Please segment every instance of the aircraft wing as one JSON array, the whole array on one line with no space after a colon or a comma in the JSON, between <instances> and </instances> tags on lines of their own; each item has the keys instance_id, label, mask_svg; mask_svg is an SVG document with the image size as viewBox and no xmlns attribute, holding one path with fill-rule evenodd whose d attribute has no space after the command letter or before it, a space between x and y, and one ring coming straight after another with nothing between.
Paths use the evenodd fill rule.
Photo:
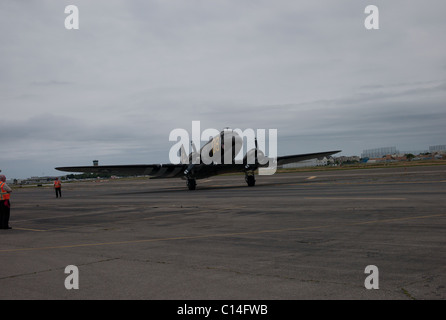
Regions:
<instances>
[{"instance_id":1,"label":"aircraft wing","mask_svg":"<svg viewBox=\"0 0 446 320\"><path fill-rule=\"evenodd\" d=\"M295 155L281 156L277 157L277 166L281 165L298 162L311 159L328 157L334 154L341 152L341 150L336 150L338 151L332 151L315 153L303 154Z\"/></svg>"},{"instance_id":2,"label":"aircraft wing","mask_svg":"<svg viewBox=\"0 0 446 320\"><path fill-rule=\"evenodd\" d=\"M185 174L184 171L188 168L188 164L138 164L134 165L86 166L64 167L57 167L56 170L68 172L93 173L99 174L104 173L120 176L130 176L145 175L149 176L153 179L166 178L184 178ZM226 165L198 165L195 177L198 179L204 178L225 173L241 172L245 171L245 164L230 164ZM277 157L277 166L285 164L298 162L311 159L328 157L333 154L340 152L341 151L333 151L295 155L281 156Z\"/></svg>"},{"instance_id":3,"label":"aircraft wing","mask_svg":"<svg viewBox=\"0 0 446 320\"><path fill-rule=\"evenodd\" d=\"M86 166L64 167L59 167L55 168L56 170L70 172L93 173L106 173L112 175L122 176L126 176L147 175L153 178L174 178L183 176L183 172L187 167L187 165L179 164L155 164L149 165L142 164L138 165L126 165L94 166Z\"/></svg>"}]
</instances>

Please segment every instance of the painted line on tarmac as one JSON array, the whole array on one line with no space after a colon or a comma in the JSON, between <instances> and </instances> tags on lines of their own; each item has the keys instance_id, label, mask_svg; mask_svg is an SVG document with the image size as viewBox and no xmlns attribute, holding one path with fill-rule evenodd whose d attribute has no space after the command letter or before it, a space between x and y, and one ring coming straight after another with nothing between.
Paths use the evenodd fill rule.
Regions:
<instances>
[{"instance_id":1,"label":"painted line on tarmac","mask_svg":"<svg viewBox=\"0 0 446 320\"><path fill-rule=\"evenodd\" d=\"M27 228L14 227L15 230L33 231L36 232L45 232L48 230L41 230L37 229Z\"/></svg>"},{"instance_id":2,"label":"painted line on tarmac","mask_svg":"<svg viewBox=\"0 0 446 320\"><path fill-rule=\"evenodd\" d=\"M319 200L378 200L399 201L403 201L408 199L406 198L398 198L378 197L338 197L332 196L334 197L304 197L304 199Z\"/></svg>"}]
</instances>

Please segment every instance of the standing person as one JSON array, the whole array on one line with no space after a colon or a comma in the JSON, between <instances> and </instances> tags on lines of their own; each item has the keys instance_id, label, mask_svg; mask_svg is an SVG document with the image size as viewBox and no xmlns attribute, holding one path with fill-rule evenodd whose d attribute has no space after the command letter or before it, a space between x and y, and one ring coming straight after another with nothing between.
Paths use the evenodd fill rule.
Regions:
<instances>
[{"instance_id":1,"label":"standing person","mask_svg":"<svg viewBox=\"0 0 446 320\"><path fill-rule=\"evenodd\" d=\"M6 183L6 178L4 175L0 175L0 229L12 229L9 225L10 211L10 194L12 190Z\"/></svg>"},{"instance_id":2,"label":"standing person","mask_svg":"<svg viewBox=\"0 0 446 320\"><path fill-rule=\"evenodd\" d=\"M56 198L60 197L58 196L62 197L61 192L61 181L56 177L56 178L54 182L54 186L56 194Z\"/></svg>"}]
</instances>

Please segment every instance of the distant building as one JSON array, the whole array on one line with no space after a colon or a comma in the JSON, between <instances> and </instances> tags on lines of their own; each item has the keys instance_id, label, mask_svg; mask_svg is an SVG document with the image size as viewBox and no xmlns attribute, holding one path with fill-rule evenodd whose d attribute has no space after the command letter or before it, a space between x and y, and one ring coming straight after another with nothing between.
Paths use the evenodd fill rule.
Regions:
<instances>
[{"instance_id":1,"label":"distant building","mask_svg":"<svg viewBox=\"0 0 446 320\"><path fill-rule=\"evenodd\" d=\"M437 152L446 151L446 145L436 145L434 146L429 146L429 151L430 153Z\"/></svg>"},{"instance_id":2,"label":"distant building","mask_svg":"<svg viewBox=\"0 0 446 320\"><path fill-rule=\"evenodd\" d=\"M25 185L32 184L50 184L54 181L56 177L54 176L49 176L39 177L35 176L30 178L21 180L20 183L21 184L27 184ZM18 181L17 181L18 183L20 182Z\"/></svg>"},{"instance_id":3,"label":"distant building","mask_svg":"<svg viewBox=\"0 0 446 320\"><path fill-rule=\"evenodd\" d=\"M369 149L363 150L363 153L361 154L361 158L380 158L386 155L393 154L399 154L399 151L395 148L397 147L383 147L381 148Z\"/></svg>"},{"instance_id":4,"label":"distant building","mask_svg":"<svg viewBox=\"0 0 446 320\"><path fill-rule=\"evenodd\" d=\"M338 156L340 157L335 157L333 158L334 162L336 162L340 164L348 164L355 163L360 161L360 157L358 156Z\"/></svg>"},{"instance_id":5,"label":"distant building","mask_svg":"<svg viewBox=\"0 0 446 320\"><path fill-rule=\"evenodd\" d=\"M416 155L429 153L429 151L427 150L407 150L409 151L405 150L407 151L400 151L399 155L400 154L402 156L407 154L411 154Z\"/></svg>"}]
</instances>

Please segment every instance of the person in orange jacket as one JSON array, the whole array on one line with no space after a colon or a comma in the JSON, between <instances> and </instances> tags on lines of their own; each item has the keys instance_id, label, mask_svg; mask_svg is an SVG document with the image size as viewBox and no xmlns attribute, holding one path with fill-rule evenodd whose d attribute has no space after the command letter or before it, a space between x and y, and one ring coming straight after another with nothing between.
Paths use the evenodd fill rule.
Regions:
<instances>
[{"instance_id":1,"label":"person in orange jacket","mask_svg":"<svg viewBox=\"0 0 446 320\"><path fill-rule=\"evenodd\" d=\"M62 197L61 192L61 181L56 177L56 178L54 182L54 186L56 194L56 198L60 197L58 196Z\"/></svg>"},{"instance_id":2,"label":"person in orange jacket","mask_svg":"<svg viewBox=\"0 0 446 320\"><path fill-rule=\"evenodd\" d=\"M0 229L12 229L9 225L10 211L10 194L12 190L6 183L6 178L4 175L0 175Z\"/></svg>"}]
</instances>

